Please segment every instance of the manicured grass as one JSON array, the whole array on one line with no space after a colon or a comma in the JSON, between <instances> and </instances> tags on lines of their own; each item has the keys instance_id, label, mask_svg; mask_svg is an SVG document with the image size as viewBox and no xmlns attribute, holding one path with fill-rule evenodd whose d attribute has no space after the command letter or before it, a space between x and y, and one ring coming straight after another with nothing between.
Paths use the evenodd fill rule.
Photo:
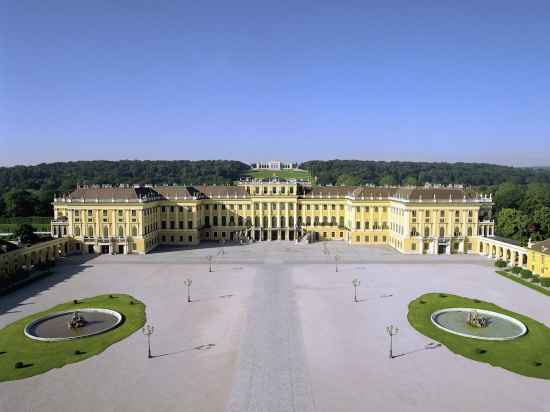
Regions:
<instances>
[{"instance_id":1,"label":"manicured grass","mask_svg":"<svg viewBox=\"0 0 550 412\"><path fill-rule=\"evenodd\" d=\"M483 362L526 376L546 379L550 379L550 353L548 346L550 339L550 328L526 316L511 312L491 303L469 298L454 295L438 293L430 293L421 296L409 303L408 319L411 325L419 332L443 344L453 352L476 361ZM499 312L513 317L523 322L528 328L527 334L514 340L500 342L496 341L486 341L462 337L448 333L434 326L431 321L431 315L434 311L452 307L469 307Z\"/></svg>"},{"instance_id":2,"label":"manicured grass","mask_svg":"<svg viewBox=\"0 0 550 412\"><path fill-rule=\"evenodd\" d=\"M0 233L12 233L16 230L17 230L20 225L16 224L6 223L0 223ZM48 232L50 231L50 224L45 224L39 223L41 224L32 224L33 228L37 231Z\"/></svg>"},{"instance_id":3,"label":"manicured grass","mask_svg":"<svg viewBox=\"0 0 550 412\"><path fill-rule=\"evenodd\" d=\"M283 170L279 171L265 170L249 170L242 175L244 176L248 176L259 179L265 179L270 178L275 176L281 179L286 179L284 180L293 179L311 180L311 176L309 172L304 170Z\"/></svg>"},{"instance_id":4,"label":"manicured grass","mask_svg":"<svg viewBox=\"0 0 550 412\"><path fill-rule=\"evenodd\" d=\"M73 301L55 306L45 311L28 316L13 323L0 330L0 382L25 378L46 372L53 368L60 368L67 364L77 362L91 357L100 353L113 344L127 337L145 325L145 305L131 296L123 294L114 294L112 299L109 294L79 300L77 305ZM123 315L123 323L115 329L95 336L79 339L57 342L43 342L30 339L24 335L24 328L31 321L52 312L83 308L89 307L111 309L117 311ZM22 367L16 368L18 361Z\"/></svg>"},{"instance_id":5,"label":"manicured grass","mask_svg":"<svg viewBox=\"0 0 550 412\"><path fill-rule=\"evenodd\" d=\"M535 290L548 296L550 296L550 290L537 284L533 283L528 280L522 278L513 274L503 271L496 271L496 273L513 281Z\"/></svg>"}]
</instances>

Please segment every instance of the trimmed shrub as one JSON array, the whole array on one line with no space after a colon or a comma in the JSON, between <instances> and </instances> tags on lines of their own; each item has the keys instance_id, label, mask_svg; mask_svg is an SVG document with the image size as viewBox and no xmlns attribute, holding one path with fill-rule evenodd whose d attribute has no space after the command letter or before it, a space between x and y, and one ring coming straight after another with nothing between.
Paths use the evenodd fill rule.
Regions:
<instances>
[{"instance_id":1,"label":"trimmed shrub","mask_svg":"<svg viewBox=\"0 0 550 412\"><path fill-rule=\"evenodd\" d=\"M512 273L516 274L520 274L522 272L522 268L518 266L514 266L511 271L512 271Z\"/></svg>"},{"instance_id":2,"label":"trimmed shrub","mask_svg":"<svg viewBox=\"0 0 550 412\"><path fill-rule=\"evenodd\" d=\"M533 275L531 281L534 283L540 283L540 276L536 275Z\"/></svg>"},{"instance_id":3,"label":"trimmed shrub","mask_svg":"<svg viewBox=\"0 0 550 412\"><path fill-rule=\"evenodd\" d=\"M500 259L495 261L494 265L499 268L503 268L507 266L507 265L506 261Z\"/></svg>"},{"instance_id":4,"label":"trimmed shrub","mask_svg":"<svg viewBox=\"0 0 550 412\"><path fill-rule=\"evenodd\" d=\"M525 279L531 278L532 276L533 275L531 271L527 269L522 269L521 273L521 277Z\"/></svg>"},{"instance_id":5,"label":"trimmed shrub","mask_svg":"<svg viewBox=\"0 0 550 412\"><path fill-rule=\"evenodd\" d=\"M540 282L542 286L549 287L550 287L550 278L540 278Z\"/></svg>"}]
</instances>

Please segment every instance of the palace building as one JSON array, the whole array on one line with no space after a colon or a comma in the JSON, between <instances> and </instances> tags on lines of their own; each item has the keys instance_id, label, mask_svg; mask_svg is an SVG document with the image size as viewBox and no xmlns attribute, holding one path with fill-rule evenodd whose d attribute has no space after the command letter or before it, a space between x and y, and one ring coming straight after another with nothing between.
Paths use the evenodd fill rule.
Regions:
<instances>
[{"instance_id":1,"label":"palace building","mask_svg":"<svg viewBox=\"0 0 550 412\"><path fill-rule=\"evenodd\" d=\"M85 253L109 253L113 254L146 253L161 245L196 245L204 241L246 242L251 241L296 241L339 240L354 244L386 244L403 253L418 254L446 254L479 252L480 239L490 239L494 233L494 224L491 218L492 200L490 196L471 194L459 186L391 187L357 186L353 187L333 186L312 186L305 182L248 180L229 186L183 186L123 185L79 186L74 191L54 199L54 218L51 227L53 237L71 237Z\"/></svg>"}]
</instances>

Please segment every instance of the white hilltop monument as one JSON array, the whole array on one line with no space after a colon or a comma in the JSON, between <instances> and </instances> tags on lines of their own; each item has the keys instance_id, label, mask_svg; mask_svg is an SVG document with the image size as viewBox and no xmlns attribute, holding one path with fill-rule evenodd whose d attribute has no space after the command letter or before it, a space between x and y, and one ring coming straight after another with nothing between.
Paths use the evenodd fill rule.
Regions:
<instances>
[{"instance_id":1,"label":"white hilltop monument","mask_svg":"<svg viewBox=\"0 0 550 412\"><path fill-rule=\"evenodd\" d=\"M276 160L272 160L268 162L264 161L259 161L251 164L252 169L257 170L272 170L276 171L285 170L298 170L298 162L288 162Z\"/></svg>"}]
</instances>

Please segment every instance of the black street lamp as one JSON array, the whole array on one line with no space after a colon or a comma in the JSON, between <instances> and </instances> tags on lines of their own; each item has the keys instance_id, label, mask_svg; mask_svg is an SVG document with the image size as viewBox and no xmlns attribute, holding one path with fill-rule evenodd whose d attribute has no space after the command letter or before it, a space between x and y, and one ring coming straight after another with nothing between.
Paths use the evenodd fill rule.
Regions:
<instances>
[{"instance_id":1,"label":"black street lamp","mask_svg":"<svg viewBox=\"0 0 550 412\"><path fill-rule=\"evenodd\" d=\"M189 279L189 278L185 280L184 283L187 287L187 302L190 303L191 303L190 290L191 285L192 283L192 279Z\"/></svg>"},{"instance_id":2,"label":"black street lamp","mask_svg":"<svg viewBox=\"0 0 550 412\"><path fill-rule=\"evenodd\" d=\"M143 327L142 331L145 336L147 336L148 346L148 357L149 359L152 358L151 349L151 342L150 344L151 335L152 335L154 331L154 327L151 325L148 324Z\"/></svg>"},{"instance_id":3,"label":"black street lamp","mask_svg":"<svg viewBox=\"0 0 550 412\"><path fill-rule=\"evenodd\" d=\"M212 266L213 256L209 255L207 258L209 265L209 272L212 272Z\"/></svg>"},{"instance_id":4,"label":"black street lamp","mask_svg":"<svg viewBox=\"0 0 550 412\"><path fill-rule=\"evenodd\" d=\"M394 356L393 355L393 347L392 349L393 341L393 336L395 336L399 331L398 327L397 327L393 325L390 325L386 327L386 330L388 334L390 337L390 342L389 357L391 360Z\"/></svg>"},{"instance_id":5,"label":"black street lamp","mask_svg":"<svg viewBox=\"0 0 550 412\"><path fill-rule=\"evenodd\" d=\"M354 302L358 303L357 302L357 288L360 284L361 283L360 280L356 279L353 279L352 283L354 287Z\"/></svg>"}]
</instances>

